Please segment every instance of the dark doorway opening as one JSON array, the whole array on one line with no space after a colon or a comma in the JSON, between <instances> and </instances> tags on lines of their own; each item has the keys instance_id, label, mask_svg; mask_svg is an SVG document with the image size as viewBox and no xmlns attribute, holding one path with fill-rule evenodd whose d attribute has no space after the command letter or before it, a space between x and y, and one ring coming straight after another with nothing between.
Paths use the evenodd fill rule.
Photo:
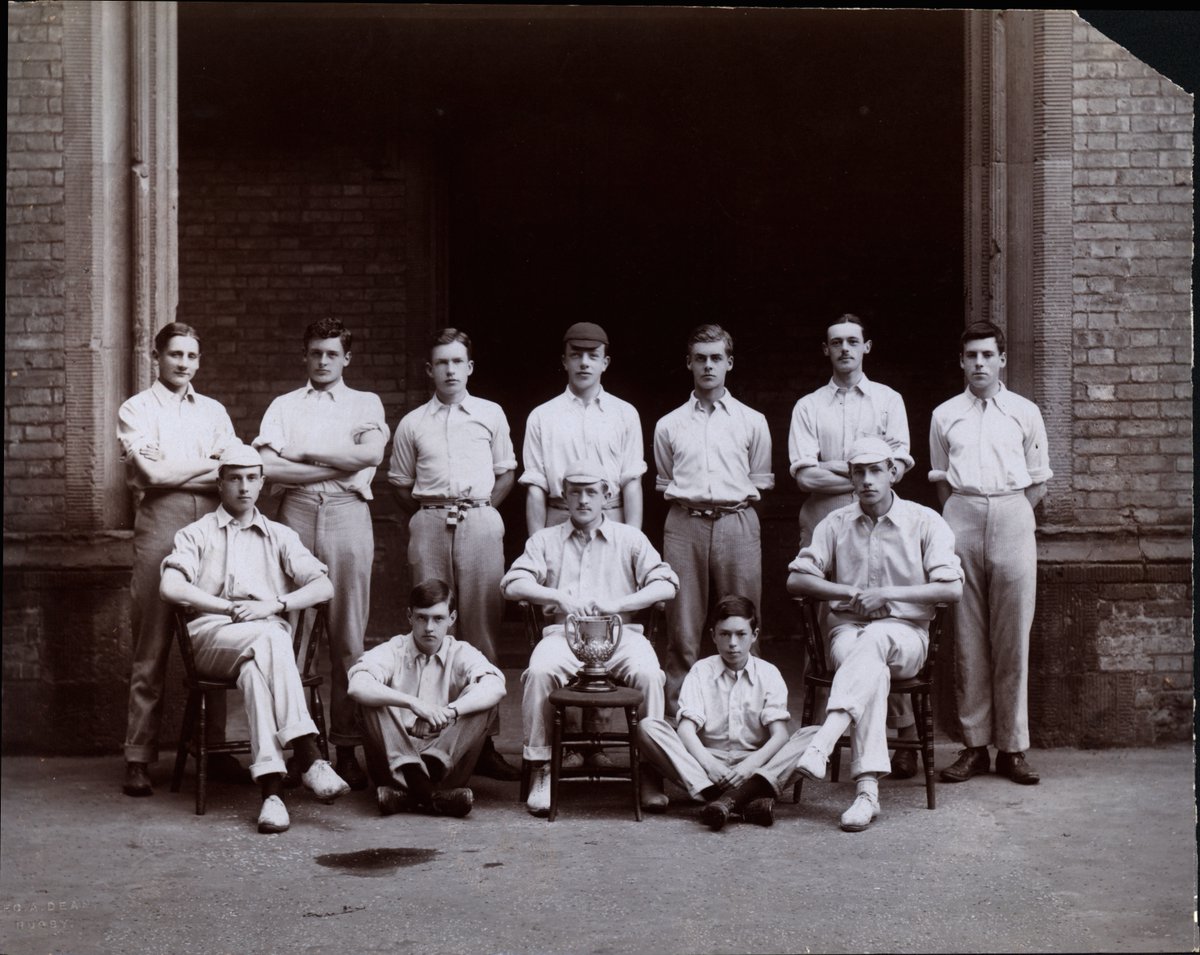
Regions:
<instances>
[{"instance_id":1,"label":"dark doorway opening","mask_svg":"<svg viewBox=\"0 0 1200 955\"><path fill-rule=\"evenodd\" d=\"M737 342L731 390L770 420L777 487L764 501L765 619L779 632L792 627L781 581L796 544L795 516L802 500L787 471L787 429L793 402L829 378L819 345L825 323L847 310L866 318L875 344L865 370L905 395L917 467L899 490L911 499L934 503L926 474L929 412L962 384L954 353L963 313L963 23L958 12L457 7L390 5L180 4L181 307L205 328L220 329L207 346L203 388L228 404L242 438L252 438L268 398L300 383L301 367L289 359L295 335L319 312L346 315L364 334L351 383L382 393L392 427L424 395L423 344L442 322L465 328L475 339L477 364L472 390L505 406L519 451L528 411L563 388L560 336L570 322L588 319L604 323L615 345L605 386L640 408L648 463L646 531L660 543L664 511L653 489L652 427L691 390L683 359L686 334L697 323L716 320ZM510 559L524 540L523 500L518 490L503 509ZM397 632L372 609L372 633ZM403 564L402 543L384 562ZM391 510L382 488L377 514Z\"/></svg>"}]
</instances>

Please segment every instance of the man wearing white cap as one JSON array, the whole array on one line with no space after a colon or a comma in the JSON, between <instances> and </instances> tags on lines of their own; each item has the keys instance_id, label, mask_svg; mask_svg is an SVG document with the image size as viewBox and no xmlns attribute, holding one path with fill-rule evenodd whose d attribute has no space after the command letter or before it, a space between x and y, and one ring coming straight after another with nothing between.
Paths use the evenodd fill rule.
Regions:
<instances>
[{"instance_id":1,"label":"man wearing white cap","mask_svg":"<svg viewBox=\"0 0 1200 955\"><path fill-rule=\"evenodd\" d=\"M641 531L606 517L603 504L613 491L593 460L581 460L564 467L562 490L570 521L540 530L529 538L524 551L501 581L502 593L509 600L527 600L543 607L553 623L546 627L523 676L524 758L535 765L527 806L530 812L539 816L549 812L550 692L563 685L584 665L569 648L561 625L568 614L630 614L676 595L680 581ZM640 713L642 718L662 719L664 712L664 677L653 648L636 623L623 626L621 639L608 665L614 676L642 691L644 698ZM643 776L642 802L647 808L660 809L667 803L660 782Z\"/></svg>"},{"instance_id":2,"label":"man wearing white cap","mask_svg":"<svg viewBox=\"0 0 1200 955\"><path fill-rule=\"evenodd\" d=\"M928 645L928 626L937 603L955 603L961 598L963 575L950 528L936 511L897 497L892 488L898 476L891 446L880 437L862 437L851 446L848 460L857 502L833 511L817 525L812 540L789 566L788 592L829 602L830 656L836 668L824 721L795 766L804 777L824 779L828 756L844 732L852 727L852 773L856 781L856 799L840 819L845 831L865 830L879 813L878 778L890 772L886 731L887 700L891 677L912 678L924 663Z\"/></svg>"},{"instance_id":3,"label":"man wearing white cap","mask_svg":"<svg viewBox=\"0 0 1200 955\"><path fill-rule=\"evenodd\" d=\"M249 721L252 755L250 775L260 783L263 800L257 827L264 833L284 832L291 822L281 796L286 769L282 747L292 746L303 784L328 803L350 789L319 754L316 727L308 712L293 652L290 628L285 615L329 600L334 592L325 566L308 551L292 529L264 517L255 507L263 482L263 461L255 449L239 444L227 449L219 459L217 485L221 506L177 533L173 552L163 561L160 594L165 601L186 606L194 615L187 625L195 651L197 669L203 674L223 679L236 675Z\"/></svg>"}]
</instances>

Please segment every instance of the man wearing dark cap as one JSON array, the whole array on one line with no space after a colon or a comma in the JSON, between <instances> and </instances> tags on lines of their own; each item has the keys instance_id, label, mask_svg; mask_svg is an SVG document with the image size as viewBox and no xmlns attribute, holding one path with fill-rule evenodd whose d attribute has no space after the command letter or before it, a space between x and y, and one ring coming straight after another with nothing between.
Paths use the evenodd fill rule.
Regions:
<instances>
[{"instance_id":1,"label":"man wearing dark cap","mask_svg":"<svg viewBox=\"0 0 1200 955\"><path fill-rule=\"evenodd\" d=\"M562 626L568 614L632 614L659 601L673 599L678 589L678 578L641 531L608 518L604 506L612 491L601 469L590 458L564 465L561 490L569 512L569 521L539 530L528 539L525 549L501 581L502 593L509 600L526 600L542 606L553 623L546 627L523 676L524 758L535 765L527 806L531 813L544 816L549 810L550 692L566 683L583 665L567 645ZM664 714L664 676L654 651L638 624L626 623L608 667L614 676L644 693L640 717L661 720ZM660 810L667 804L660 780L643 776L642 800L645 807Z\"/></svg>"},{"instance_id":2,"label":"man wearing dark cap","mask_svg":"<svg viewBox=\"0 0 1200 955\"><path fill-rule=\"evenodd\" d=\"M560 493L566 465L578 459L589 459L600 467L602 476L616 492L605 505L609 517L640 529L642 518L642 488L639 480L645 469L640 418L635 407L603 390L601 379L610 362L608 336L604 329L595 323L583 322L572 325L565 334L562 364L569 378L566 391L534 409L528 417L523 450L524 472L518 482L527 488L526 513L528 534L567 521L567 507Z\"/></svg>"},{"instance_id":3,"label":"man wearing dark cap","mask_svg":"<svg viewBox=\"0 0 1200 955\"><path fill-rule=\"evenodd\" d=\"M934 510L899 498L892 488L898 477L893 448L882 437L860 437L849 449L848 464L857 501L831 512L815 527L812 540L789 566L788 592L829 602L829 649L836 670L826 709L827 717L795 766L804 777L823 779L829 754L847 728L852 730L852 773L856 781L856 800L841 817L841 827L848 832L865 830L879 813L878 778L890 772L886 731L887 701L891 677L911 679L925 662L928 644L928 625L937 603L955 603L961 598L963 574L949 526Z\"/></svg>"},{"instance_id":4,"label":"man wearing dark cap","mask_svg":"<svg viewBox=\"0 0 1200 955\"><path fill-rule=\"evenodd\" d=\"M583 458L595 464L612 491L603 505L610 519L641 529L643 500L640 478L646 469L640 420L636 407L603 390L601 379L610 362L607 331L595 323L579 322L566 329L562 364L569 378L565 392L534 409L528 417L523 450L524 472L518 482L527 487L526 518L529 535L566 521L568 512L561 491L566 465ZM590 710L585 718L590 729L605 729L610 714ZM580 765L584 756L569 750L565 763L569 768ZM593 766L604 767L608 758L602 751L588 756ZM573 711L567 715L572 729L579 716Z\"/></svg>"}]
</instances>

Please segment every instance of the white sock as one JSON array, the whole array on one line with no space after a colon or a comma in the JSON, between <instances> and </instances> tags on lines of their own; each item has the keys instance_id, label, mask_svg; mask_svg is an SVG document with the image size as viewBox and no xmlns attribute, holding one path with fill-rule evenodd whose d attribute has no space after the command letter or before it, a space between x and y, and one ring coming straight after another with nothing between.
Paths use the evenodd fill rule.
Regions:
<instances>
[{"instance_id":1,"label":"white sock","mask_svg":"<svg viewBox=\"0 0 1200 955\"><path fill-rule=\"evenodd\" d=\"M868 794L878 803L879 797L878 777L874 774L867 773L856 778L856 795Z\"/></svg>"}]
</instances>

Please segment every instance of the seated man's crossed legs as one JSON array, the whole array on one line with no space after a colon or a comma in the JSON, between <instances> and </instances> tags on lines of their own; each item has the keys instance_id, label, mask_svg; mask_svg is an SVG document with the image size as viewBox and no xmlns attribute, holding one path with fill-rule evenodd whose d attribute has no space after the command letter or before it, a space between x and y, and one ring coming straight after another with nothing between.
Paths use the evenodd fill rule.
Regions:
<instances>
[{"instance_id":1,"label":"seated man's crossed legs","mask_svg":"<svg viewBox=\"0 0 1200 955\"><path fill-rule=\"evenodd\" d=\"M836 669L826 711L828 715L797 762L797 771L809 778L824 779L828 757L842 734L851 726L852 754L851 772L856 781L856 800L842 817L842 829L855 832L867 828L879 813L878 778L890 772L887 735L887 701L891 678L904 679L916 676L924 662L929 641L924 626L898 618L886 618L863 625L842 625L831 634L830 651Z\"/></svg>"},{"instance_id":2,"label":"seated man's crossed legs","mask_svg":"<svg viewBox=\"0 0 1200 955\"><path fill-rule=\"evenodd\" d=\"M543 815L549 812L550 791L549 766L554 709L548 698L554 690L567 684L585 664L570 650L560 625L548 627L531 655L528 668L522 675L523 691L524 759L530 762L533 770L527 807L534 815ZM664 714L664 695L665 677L653 648L637 625L628 625L623 628L621 640L608 664L608 671L617 681L642 691L643 702L639 710L639 719L661 719ZM643 779L642 803L656 804L662 800L660 781Z\"/></svg>"},{"instance_id":3,"label":"seated man's crossed legs","mask_svg":"<svg viewBox=\"0 0 1200 955\"><path fill-rule=\"evenodd\" d=\"M292 747L302 781L321 801L330 802L349 791L349 787L321 757L317 742L317 729L308 711L287 624L279 618L233 623L224 615L202 615L189 624L199 674L220 679L236 677L249 722L252 756L250 775L262 788L263 805L259 820L260 832L283 832L291 824L282 799L282 787L286 769L283 747Z\"/></svg>"},{"instance_id":4,"label":"seated man's crossed legs","mask_svg":"<svg viewBox=\"0 0 1200 955\"><path fill-rule=\"evenodd\" d=\"M441 815L464 817L473 806L473 792L465 786L487 738L486 732L496 721L497 707L463 716L440 732L419 736L404 725L406 711L398 707L363 705L361 711L365 733L364 746L369 774L376 789L380 812L385 815L401 811L426 811Z\"/></svg>"}]
</instances>

